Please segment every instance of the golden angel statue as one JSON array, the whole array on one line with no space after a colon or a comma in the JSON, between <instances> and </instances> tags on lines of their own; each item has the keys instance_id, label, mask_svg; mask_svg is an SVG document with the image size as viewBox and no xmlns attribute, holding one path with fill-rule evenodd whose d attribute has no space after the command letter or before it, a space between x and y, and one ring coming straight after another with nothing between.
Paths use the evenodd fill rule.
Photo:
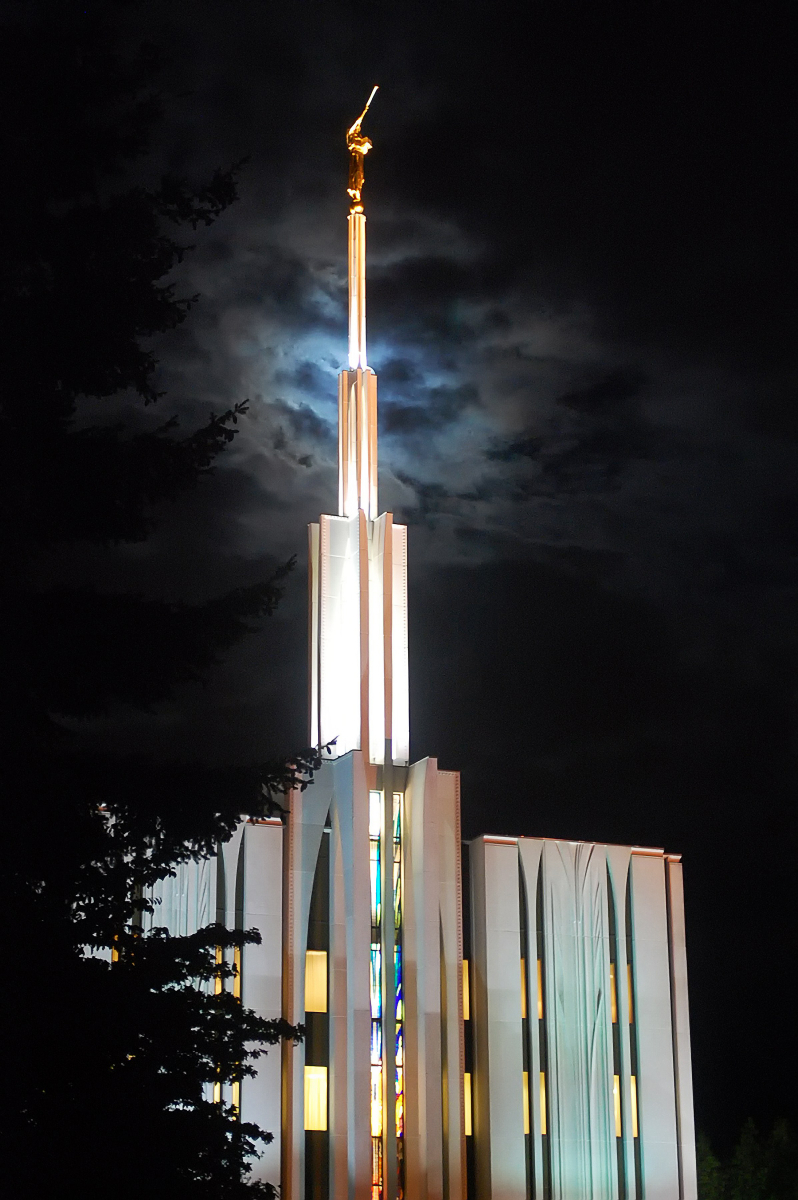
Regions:
<instances>
[{"instance_id":1,"label":"golden angel statue","mask_svg":"<svg viewBox=\"0 0 798 1200\"><path fill-rule=\"evenodd\" d=\"M347 190L351 200L351 211L356 211L362 209L361 195L364 182L364 157L372 147L370 140L361 134L361 125L378 88L376 84L363 111L358 119L347 132L347 146L350 153L349 180Z\"/></svg>"}]
</instances>

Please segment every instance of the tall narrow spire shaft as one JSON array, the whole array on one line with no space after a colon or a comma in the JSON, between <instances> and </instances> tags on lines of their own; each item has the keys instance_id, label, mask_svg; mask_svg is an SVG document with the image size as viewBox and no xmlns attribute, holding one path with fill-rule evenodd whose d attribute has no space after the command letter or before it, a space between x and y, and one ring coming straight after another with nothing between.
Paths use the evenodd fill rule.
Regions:
<instances>
[{"instance_id":1,"label":"tall narrow spire shaft","mask_svg":"<svg viewBox=\"0 0 798 1200\"><path fill-rule=\"evenodd\" d=\"M339 515L353 517L361 509L370 521L378 516L377 487L377 375L367 366L366 345L366 297L365 293L366 243L366 216L357 205L349 214L348 221L349 367L339 375Z\"/></svg>"},{"instance_id":2,"label":"tall narrow spire shaft","mask_svg":"<svg viewBox=\"0 0 798 1200\"><path fill-rule=\"evenodd\" d=\"M366 302L365 279L366 241L366 218L363 212L351 211L348 218L348 285L349 307L349 370L367 369L366 338Z\"/></svg>"}]
</instances>

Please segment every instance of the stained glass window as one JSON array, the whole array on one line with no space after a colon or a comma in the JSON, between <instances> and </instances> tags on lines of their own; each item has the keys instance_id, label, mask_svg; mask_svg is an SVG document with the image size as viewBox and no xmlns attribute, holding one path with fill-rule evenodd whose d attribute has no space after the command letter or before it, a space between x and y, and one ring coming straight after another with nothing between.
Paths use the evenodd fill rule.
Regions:
<instances>
[{"instance_id":1,"label":"stained glass window","mask_svg":"<svg viewBox=\"0 0 798 1200\"><path fill-rule=\"evenodd\" d=\"M370 977L371 1009L372 1019L379 1019L382 1015L382 978L381 947L372 943L370 951L371 973Z\"/></svg>"},{"instance_id":2,"label":"stained glass window","mask_svg":"<svg viewBox=\"0 0 798 1200\"><path fill-rule=\"evenodd\" d=\"M378 840L370 840L369 846L370 850L370 887L371 909L371 925L375 929L379 926L381 917L380 855L380 845Z\"/></svg>"}]
</instances>

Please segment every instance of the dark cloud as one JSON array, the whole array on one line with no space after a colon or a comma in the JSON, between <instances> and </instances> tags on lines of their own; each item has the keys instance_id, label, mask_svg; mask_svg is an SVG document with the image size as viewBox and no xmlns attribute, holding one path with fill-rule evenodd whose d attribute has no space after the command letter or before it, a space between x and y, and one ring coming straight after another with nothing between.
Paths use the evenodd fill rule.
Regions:
<instances>
[{"instance_id":1,"label":"dark cloud","mask_svg":"<svg viewBox=\"0 0 798 1200\"><path fill-rule=\"evenodd\" d=\"M638 397L645 383L645 378L641 373L627 370L617 370L590 384L577 390L568 392L558 398L557 403L571 409L591 414L612 412L628 406L628 402Z\"/></svg>"},{"instance_id":2,"label":"dark cloud","mask_svg":"<svg viewBox=\"0 0 798 1200\"><path fill-rule=\"evenodd\" d=\"M393 385L417 384L423 381L423 375L410 359L391 358L379 365L380 384L382 388Z\"/></svg>"},{"instance_id":3,"label":"dark cloud","mask_svg":"<svg viewBox=\"0 0 798 1200\"><path fill-rule=\"evenodd\" d=\"M505 445L496 446L485 451L485 456L488 460L500 462L509 462L521 458L535 459L539 456L544 445L544 439L540 436L529 436L507 442Z\"/></svg>"},{"instance_id":4,"label":"dark cloud","mask_svg":"<svg viewBox=\"0 0 798 1200\"><path fill-rule=\"evenodd\" d=\"M396 402L383 404L379 412L380 432L397 435L423 433L429 431L440 431L457 419L469 408L476 408L479 403L479 392L473 385L465 383L455 387L442 386L429 389L423 392L416 403L404 404Z\"/></svg>"}]
</instances>

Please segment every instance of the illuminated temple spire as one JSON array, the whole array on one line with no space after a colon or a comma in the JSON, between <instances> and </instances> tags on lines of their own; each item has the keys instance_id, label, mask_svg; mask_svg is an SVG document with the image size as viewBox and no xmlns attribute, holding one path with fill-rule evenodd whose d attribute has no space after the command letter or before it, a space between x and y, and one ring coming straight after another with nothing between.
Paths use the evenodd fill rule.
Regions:
<instances>
[{"instance_id":1,"label":"illuminated temple spire","mask_svg":"<svg viewBox=\"0 0 798 1200\"><path fill-rule=\"evenodd\" d=\"M391 513L379 513L377 486L377 377L366 361L366 219L363 206L364 158L373 145L360 128L376 91L375 87L363 112L346 134L349 157L348 273L349 329L349 364L340 372L338 392L339 439L338 444L339 488L337 516L322 515L310 528L310 734L313 744L333 743L336 757L360 749L371 764L407 764L409 750L407 623L407 528L394 523Z\"/></svg>"},{"instance_id":2,"label":"illuminated temple spire","mask_svg":"<svg viewBox=\"0 0 798 1200\"><path fill-rule=\"evenodd\" d=\"M377 89L376 85L361 115L347 132L347 144L350 154L348 193L350 200L348 223L348 283L349 339L348 368L339 375L339 515L352 517L362 508L370 521L377 517L377 415L376 377L367 364L366 337L366 220L362 200L365 156L372 147L371 141L360 132L362 123Z\"/></svg>"}]
</instances>

